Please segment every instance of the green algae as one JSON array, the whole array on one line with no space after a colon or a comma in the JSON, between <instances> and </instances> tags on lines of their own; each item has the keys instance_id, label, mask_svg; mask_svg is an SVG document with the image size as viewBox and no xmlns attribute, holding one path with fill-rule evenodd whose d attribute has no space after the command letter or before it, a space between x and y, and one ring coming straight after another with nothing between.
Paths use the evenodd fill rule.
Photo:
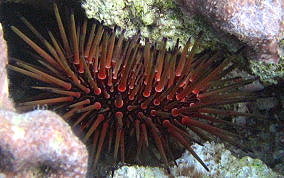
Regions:
<instances>
[{"instance_id":1,"label":"green algae","mask_svg":"<svg viewBox=\"0 0 284 178\"><path fill-rule=\"evenodd\" d=\"M197 17L189 18L184 18L180 10L172 0L146 0L144 1L136 0L86 0L82 5L86 12L88 18L95 18L100 21L104 21L104 24L108 26L113 26L117 25L126 30L126 36L129 37L134 36L139 31L141 34L142 38L148 38L152 41L159 41L165 36L168 40L168 48L174 45L177 39L179 39L181 45L185 44L189 37L197 35L200 31L204 31L202 47L200 48L216 47L218 40L213 38L213 34L208 26L203 23L201 19Z\"/></svg>"},{"instance_id":2,"label":"green algae","mask_svg":"<svg viewBox=\"0 0 284 178\"><path fill-rule=\"evenodd\" d=\"M260 61L255 61L251 60L250 63L250 67L253 73L257 76L259 76L261 81L268 85L273 84L277 84L279 79L284 77L284 58L281 58L278 64L272 63L267 63Z\"/></svg>"}]
</instances>

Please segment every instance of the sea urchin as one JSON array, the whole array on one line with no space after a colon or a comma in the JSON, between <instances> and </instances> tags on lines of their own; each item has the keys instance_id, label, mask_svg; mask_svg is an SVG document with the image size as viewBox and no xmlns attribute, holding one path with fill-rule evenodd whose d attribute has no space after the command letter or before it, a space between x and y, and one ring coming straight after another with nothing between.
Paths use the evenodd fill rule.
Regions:
<instances>
[{"instance_id":1,"label":"sea urchin","mask_svg":"<svg viewBox=\"0 0 284 178\"><path fill-rule=\"evenodd\" d=\"M132 159L127 152L136 152L135 160L139 161L141 152L151 149L156 149L156 155L167 167L173 159L172 147L184 147L208 170L205 164L191 148L192 143L199 141L192 134L207 141L207 132L235 145L240 146L234 139L234 133L218 128L213 124L232 124L228 121L216 118L214 114L228 115L232 116L237 115L252 116L252 114L224 110L217 107L221 105L250 101L256 98L254 94L241 91L237 89L253 81L239 78L222 78L234 69L231 59L236 56L226 56L222 51L217 53L205 52L195 55L195 50L198 46L199 36L194 44L188 41L181 51L178 42L173 49L167 50L166 45L167 40L163 39L161 43L153 45L147 39L144 46L140 44L139 35L129 39L124 39L123 30L119 36L115 34L116 29L110 30L100 24L92 23L86 19L75 21L74 13L71 12L68 25L63 24L57 5L54 3L54 10L59 30L61 41L56 38L54 33L48 30L49 40L45 39L23 16L21 19L43 46L38 45L16 27L11 26L12 30L30 46L39 56L40 67L12 58L8 68L41 81L42 86L32 87L49 94L38 99L18 104L18 108L32 109L34 106L47 104L52 106L63 115L61 116L73 126L78 128L85 134L81 137L85 142L91 144L94 155L94 165L96 165L104 149L113 154L114 159L123 162L127 162Z\"/></svg>"}]
</instances>

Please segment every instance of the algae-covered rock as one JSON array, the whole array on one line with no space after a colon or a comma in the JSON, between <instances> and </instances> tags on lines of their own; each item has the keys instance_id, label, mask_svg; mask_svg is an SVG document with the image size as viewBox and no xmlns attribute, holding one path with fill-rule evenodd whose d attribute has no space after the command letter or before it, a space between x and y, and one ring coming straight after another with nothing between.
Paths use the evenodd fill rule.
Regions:
<instances>
[{"instance_id":1,"label":"algae-covered rock","mask_svg":"<svg viewBox=\"0 0 284 178\"><path fill-rule=\"evenodd\" d=\"M268 85L273 84L277 84L279 80L283 80L284 76L284 39L282 40L281 40L279 44L280 48L279 52L281 57L280 58L279 62L277 64L273 63L268 63L260 61L250 61L250 69L251 69L253 74L260 77L261 81Z\"/></svg>"},{"instance_id":2,"label":"algae-covered rock","mask_svg":"<svg viewBox=\"0 0 284 178\"><path fill-rule=\"evenodd\" d=\"M258 159L254 159L247 156L240 159L236 157L228 150L226 150L223 144L209 143L208 142L201 146L196 144L192 146L195 152L199 155L202 160L204 160L210 171L208 172L187 152L184 153L182 157L177 160L178 167L173 167L171 170L175 176L187 176L185 170L191 169L193 166L196 170L195 171L203 175L202 177L228 177L226 178L245 177L249 178L256 177L269 177L273 178L276 177L280 177L280 175L274 172L266 165L262 161Z\"/></svg>"},{"instance_id":3,"label":"algae-covered rock","mask_svg":"<svg viewBox=\"0 0 284 178\"><path fill-rule=\"evenodd\" d=\"M113 177L116 178L126 177L145 178L163 177L167 176L166 175L165 172L162 168L152 167L134 166L124 166L117 170L116 170Z\"/></svg>"},{"instance_id":4,"label":"algae-covered rock","mask_svg":"<svg viewBox=\"0 0 284 178\"><path fill-rule=\"evenodd\" d=\"M269 85L270 84L277 84L279 79L284 78L284 58L281 58L278 64L272 63L268 63L261 61L250 61L250 67L252 71L255 75L260 77L261 81Z\"/></svg>"},{"instance_id":5,"label":"algae-covered rock","mask_svg":"<svg viewBox=\"0 0 284 178\"><path fill-rule=\"evenodd\" d=\"M164 170L160 168L147 167L139 166L124 166L114 172L114 177L167 177L172 176L181 178L182 177L215 177L238 178L264 178L268 177L272 178L283 177L266 166L262 161L258 159L254 159L250 157L246 156L240 159L236 157L228 150L226 150L223 144L211 143L206 142L203 147L196 144L192 146L194 150L200 157L205 163L208 167L210 171L208 172L204 169L196 159L186 151L180 158L176 160L178 166L174 166L170 167L171 176Z\"/></svg>"},{"instance_id":6,"label":"algae-covered rock","mask_svg":"<svg viewBox=\"0 0 284 178\"><path fill-rule=\"evenodd\" d=\"M82 5L86 12L88 18L95 18L100 21L104 21L104 24L112 27L116 25L126 30L126 36L130 37L135 35L139 30L142 37L147 38L153 41L160 41L164 37L168 38L169 46L172 46L179 37L181 44L184 44L190 36L195 36L201 31L205 32L203 39L206 42L202 43L204 47L213 46L217 43L216 39L212 39L212 35L208 28L197 19L183 19L183 16L173 0L147 0L143 1L137 0L86 0Z\"/></svg>"}]
</instances>

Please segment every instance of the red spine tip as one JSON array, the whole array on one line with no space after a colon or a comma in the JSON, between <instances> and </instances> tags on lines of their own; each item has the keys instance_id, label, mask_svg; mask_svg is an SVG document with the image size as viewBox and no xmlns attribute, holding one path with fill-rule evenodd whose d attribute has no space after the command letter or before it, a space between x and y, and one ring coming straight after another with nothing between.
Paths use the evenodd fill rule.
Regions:
<instances>
[{"instance_id":1,"label":"red spine tip","mask_svg":"<svg viewBox=\"0 0 284 178\"><path fill-rule=\"evenodd\" d=\"M81 93L80 92L76 92L76 96L74 97L79 98L81 97Z\"/></svg>"},{"instance_id":2,"label":"red spine tip","mask_svg":"<svg viewBox=\"0 0 284 178\"><path fill-rule=\"evenodd\" d=\"M66 87L65 88L65 89L70 90L71 90L72 86L69 82Z\"/></svg>"},{"instance_id":3,"label":"red spine tip","mask_svg":"<svg viewBox=\"0 0 284 178\"><path fill-rule=\"evenodd\" d=\"M130 111L134 110L136 108L133 106L127 106L127 110Z\"/></svg>"},{"instance_id":4,"label":"red spine tip","mask_svg":"<svg viewBox=\"0 0 284 178\"><path fill-rule=\"evenodd\" d=\"M120 92L125 92L126 91L126 87L124 85L120 85L119 84L118 89Z\"/></svg>"},{"instance_id":5,"label":"red spine tip","mask_svg":"<svg viewBox=\"0 0 284 178\"><path fill-rule=\"evenodd\" d=\"M155 106L156 106L160 105L160 101L158 99L154 99L154 102L153 102Z\"/></svg>"},{"instance_id":6,"label":"red spine tip","mask_svg":"<svg viewBox=\"0 0 284 178\"><path fill-rule=\"evenodd\" d=\"M177 94L176 97L177 100L179 101L183 99L183 98L182 94Z\"/></svg>"},{"instance_id":7,"label":"red spine tip","mask_svg":"<svg viewBox=\"0 0 284 178\"><path fill-rule=\"evenodd\" d=\"M142 102L140 106L141 108L142 109L144 110L147 109L147 104L143 103Z\"/></svg>"},{"instance_id":8,"label":"red spine tip","mask_svg":"<svg viewBox=\"0 0 284 178\"><path fill-rule=\"evenodd\" d=\"M99 72L98 77L98 78L102 80L106 79L106 77L107 77L105 73L103 73Z\"/></svg>"},{"instance_id":9,"label":"red spine tip","mask_svg":"<svg viewBox=\"0 0 284 178\"><path fill-rule=\"evenodd\" d=\"M180 72L176 72L176 77L180 77L181 75L181 73Z\"/></svg>"},{"instance_id":10,"label":"red spine tip","mask_svg":"<svg viewBox=\"0 0 284 178\"><path fill-rule=\"evenodd\" d=\"M90 104L92 102L88 99L87 99L85 104Z\"/></svg>"},{"instance_id":11,"label":"red spine tip","mask_svg":"<svg viewBox=\"0 0 284 178\"><path fill-rule=\"evenodd\" d=\"M108 93L104 95L106 99L109 99L110 97L110 93L109 95Z\"/></svg>"},{"instance_id":12,"label":"red spine tip","mask_svg":"<svg viewBox=\"0 0 284 178\"><path fill-rule=\"evenodd\" d=\"M87 88L87 89L83 91L87 94L89 94L90 93L90 89Z\"/></svg>"},{"instance_id":13,"label":"red spine tip","mask_svg":"<svg viewBox=\"0 0 284 178\"><path fill-rule=\"evenodd\" d=\"M150 92L148 91L144 91L143 94L144 97L149 97L150 96Z\"/></svg>"},{"instance_id":14,"label":"red spine tip","mask_svg":"<svg viewBox=\"0 0 284 178\"><path fill-rule=\"evenodd\" d=\"M123 100L121 98L117 98L117 100L116 98L114 103L117 108L122 108L124 104Z\"/></svg>"},{"instance_id":15,"label":"red spine tip","mask_svg":"<svg viewBox=\"0 0 284 178\"><path fill-rule=\"evenodd\" d=\"M172 116L176 117L177 116L180 114L177 108L173 108L171 112Z\"/></svg>"},{"instance_id":16,"label":"red spine tip","mask_svg":"<svg viewBox=\"0 0 284 178\"><path fill-rule=\"evenodd\" d=\"M160 93L161 92L163 91L164 87L156 86L155 89L155 91Z\"/></svg>"},{"instance_id":17,"label":"red spine tip","mask_svg":"<svg viewBox=\"0 0 284 178\"><path fill-rule=\"evenodd\" d=\"M119 119L121 118L122 120L123 116L123 113L121 112L116 112L115 115L116 118Z\"/></svg>"},{"instance_id":18,"label":"red spine tip","mask_svg":"<svg viewBox=\"0 0 284 178\"><path fill-rule=\"evenodd\" d=\"M155 110L151 110L150 114L153 116L156 116L157 115L157 111Z\"/></svg>"},{"instance_id":19,"label":"red spine tip","mask_svg":"<svg viewBox=\"0 0 284 178\"><path fill-rule=\"evenodd\" d=\"M172 99L173 101L173 95L167 95L167 99L171 101Z\"/></svg>"},{"instance_id":20,"label":"red spine tip","mask_svg":"<svg viewBox=\"0 0 284 178\"><path fill-rule=\"evenodd\" d=\"M94 105L95 109L97 110L101 109L102 106L100 102L95 102Z\"/></svg>"},{"instance_id":21,"label":"red spine tip","mask_svg":"<svg viewBox=\"0 0 284 178\"><path fill-rule=\"evenodd\" d=\"M128 98L130 98L128 99L132 101L133 99L134 101L134 96L131 95L130 94Z\"/></svg>"},{"instance_id":22,"label":"red spine tip","mask_svg":"<svg viewBox=\"0 0 284 178\"><path fill-rule=\"evenodd\" d=\"M194 94L198 94L199 92L200 91L195 89L191 92Z\"/></svg>"},{"instance_id":23,"label":"red spine tip","mask_svg":"<svg viewBox=\"0 0 284 178\"><path fill-rule=\"evenodd\" d=\"M80 74L84 73L84 68L79 68L79 70L78 70Z\"/></svg>"},{"instance_id":24,"label":"red spine tip","mask_svg":"<svg viewBox=\"0 0 284 178\"><path fill-rule=\"evenodd\" d=\"M170 124L170 121L168 120L164 120L162 124L163 124L163 126L168 128Z\"/></svg>"},{"instance_id":25,"label":"red spine tip","mask_svg":"<svg viewBox=\"0 0 284 178\"><path fill-rule=\"evenodd\" d=\"M98 88L94 90L94 92L96 95L100 95L101 94L101 90L102 89Z\"/></svg>"}]
</instances>

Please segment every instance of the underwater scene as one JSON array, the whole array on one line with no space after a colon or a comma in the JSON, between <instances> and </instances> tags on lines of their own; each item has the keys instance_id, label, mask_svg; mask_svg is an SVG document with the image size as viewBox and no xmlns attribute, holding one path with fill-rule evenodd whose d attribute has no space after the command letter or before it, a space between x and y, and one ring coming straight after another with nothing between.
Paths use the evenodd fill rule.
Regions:
<instances>
[{"instance_id":1,"label":"underwater scene","mask_svg":"<svg viewBox=\"0 0 284 178\"><path fill-rule=\"evenodd\" d=\"M218 1L199 0L10 0L0 1L0 165L0 178L17 177L231 177L284 177L284 4L283 0L243 1L222 0Z\"/></svg>"}]
</instances>

